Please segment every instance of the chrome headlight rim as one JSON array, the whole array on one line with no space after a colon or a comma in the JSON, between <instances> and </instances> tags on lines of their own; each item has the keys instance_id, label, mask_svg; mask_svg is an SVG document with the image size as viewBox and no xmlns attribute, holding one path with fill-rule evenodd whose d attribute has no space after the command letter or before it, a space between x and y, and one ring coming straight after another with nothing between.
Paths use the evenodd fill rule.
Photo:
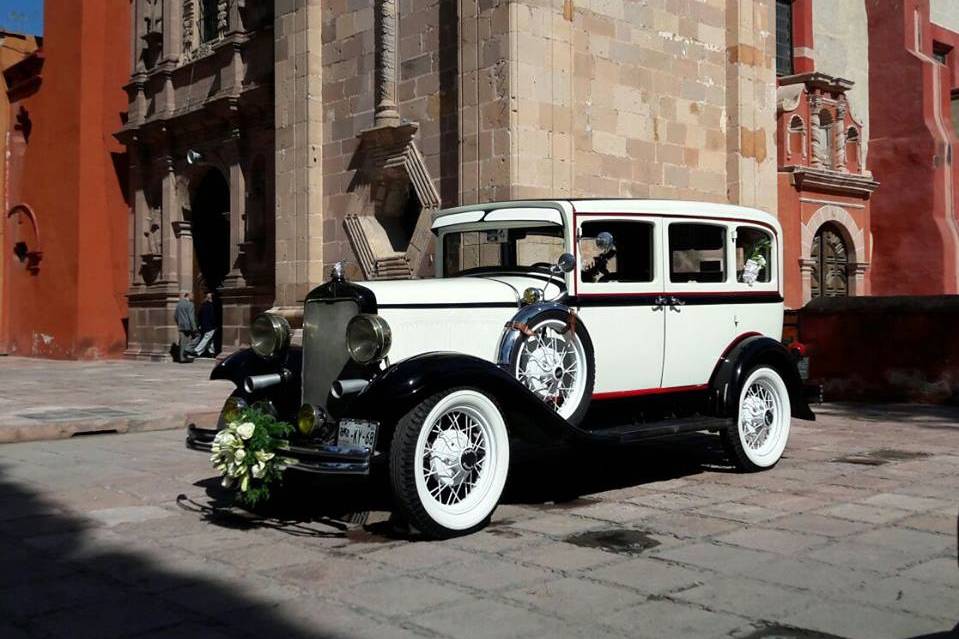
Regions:
<instances>
[{"instance_id":1,"label":"chrome headlight rim","mask_svg":"<svg viewBox=\"0 0 959 639\"><path fill-rule=\"evenodd\" d=\"M261 358L271 360L276 358L286 351L290 344L292 333L289 323L286 319L276 314L267 312L259 314L250 325L251 348Z\"/></svg>"},{"instance_id":2,"label":"chrome headlight rim","mask_svg":"<svg viewBox=\"0 0 959 639\"><path fill-rule=\"evenodd\" d=\"M392 333L388 323L381 316L373 314L359 314L352 318L348 324L346 332L346 346L351 358L355 362L362 365L372 364L385 359L389 352L392 340Z\"/></svg>"}]
</instances>

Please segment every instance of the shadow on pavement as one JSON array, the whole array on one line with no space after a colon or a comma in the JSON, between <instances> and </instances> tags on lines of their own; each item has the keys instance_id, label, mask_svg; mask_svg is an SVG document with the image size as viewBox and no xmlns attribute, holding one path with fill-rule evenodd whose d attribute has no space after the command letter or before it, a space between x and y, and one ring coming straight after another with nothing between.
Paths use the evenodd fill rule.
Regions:
<instances>
[{"instance_id":1,"label":"shadow on pavement","mask_svg":"<svg viewBox=\"0 0 959 639\"><path fill-rule=\"evenodd\" d=\"M814 411L826 416L833 416L861 421L903 423L928 428L959 428L959 406L920 404L865 404L845 403L829 403L813 407Z\"/></svg>"},{"instance_id":2,"label":"shadow on pavement","mask_svg":"<svg viewBox=\"0 0 959 639\"><path fill-rule=\"evenodd\" d=\"M287 621L267 604L212 576L223 574L201 557L178 573L149 556L118 546L129 541L111 537L109 530L83 517L63 512L59 505L46 501L28 487L3 476L4 469L0 465L0 636L9 639L33 636L105 639L131 635L155 637L199 637L210 638L263 635L297 639L322 636ZM182 555L177 564L185 564Z\"/></svg>"}]
</instances>

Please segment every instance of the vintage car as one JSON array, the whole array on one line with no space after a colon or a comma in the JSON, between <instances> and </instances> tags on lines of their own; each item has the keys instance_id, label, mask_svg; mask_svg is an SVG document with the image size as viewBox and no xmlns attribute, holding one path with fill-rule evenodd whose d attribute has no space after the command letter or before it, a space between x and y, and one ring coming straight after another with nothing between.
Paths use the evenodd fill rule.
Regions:
<instances>
[{"instance_id":1,"label":"vintage car","mask_svg":"<svg viewBox=\"0 0 959 639\"><path fill-rule=\"evenodd\" d=\"M378 466L388 472L398 513L428 537L448 537L476 530L487 524L505 486L514 443L548 446L558 443L624 445L647 438L688 431L718 431L733 464L747 472L773 467L782 456L793 417L812 420L795 360L780 341L783 323L782 229L775 217L749 208L697 202L625 200L510 201L461 207L436 213L432 228L436 236L435 279L348 282L339 263L328 280L304 299L302 346L291 346L290 324L277 314L263 313L251 323L251 346L217 364L211 378L233 380L237 389L223 407L226 414L258 401L298 428L289 450L296 470L335 474L366 474ZM208 451L217 429L189 426L187 446ZM670 407L650 419L640 405L651 398Z\"/></svg>"}]
</instances>

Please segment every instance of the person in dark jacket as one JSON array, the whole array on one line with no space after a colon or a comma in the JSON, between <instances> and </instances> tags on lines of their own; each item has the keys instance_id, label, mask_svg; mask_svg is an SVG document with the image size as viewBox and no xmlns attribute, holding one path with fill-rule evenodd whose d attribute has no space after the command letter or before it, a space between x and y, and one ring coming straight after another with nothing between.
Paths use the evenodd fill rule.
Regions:
<instances>
[{"instance_id":1,"label":"person in dark jacket","mask_svg":"<svg viewBox=\"0 0 959 639\"><path fill-rule=\"evenodd\" d=\"M193 347L195 338L197 334L197 326L194 306L191 293L188 291L183 293L175 308L175 319L179 333L179 362L186 363L192 362L195 357L195 353Z\"/></svg>"},{"instance_id":2,"label":"person in dark jacket","mask_svg":"<svg viewBox=\"0 0 959 639\"><path fill-rule=\"evenodd\" d=\"M202 357L207 356L211 357L215 356L214 338L216 331L215 311L213 301L212 293L206 293L199 310L199 326L201 337L199 341L194 348L197 356Z\"/></svg>"}]
</instances>

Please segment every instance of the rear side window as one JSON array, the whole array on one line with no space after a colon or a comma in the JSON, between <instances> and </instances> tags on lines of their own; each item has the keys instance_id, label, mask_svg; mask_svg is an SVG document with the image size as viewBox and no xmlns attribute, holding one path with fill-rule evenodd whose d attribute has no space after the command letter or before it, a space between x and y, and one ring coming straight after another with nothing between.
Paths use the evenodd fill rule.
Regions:
<instances>
[{"instance_id":1,"label":"rear side window","mask_svg":"<svg viewBox=\"0 0 959 639\"><path fill-rule=\"evenodd\" d=\"M737 281L751 285L755 283L767 283L771 281L772 259L772 236L768 233L755 227L736 227L736 257Z\"/></svg>"},{"instance_id":2,"label":"rear side window","mask_svg":"<svg viewBox=\"0 0 959 639\"><path fill-rule=\"evenodd\" d=\"M718 283L726 281L726 227L716 225L688 223L673 223L669 228L670 281L675 283L696 282Z\"/></svg>"},{"instance_id":3,"label":"rear side window","mask_svg":"<svg viewBox=\"0 0 959 639\"><path fill-rule=\"evenodd\" d=\"M654 258L653 230L655 225L647 222L631 221L595 221L582 224L578 244L578 248L581 259L581 280L586 283L613 282L635 282L645 283L652 282L654 278L653 262Z\"/></svg>"}]
</instances>

